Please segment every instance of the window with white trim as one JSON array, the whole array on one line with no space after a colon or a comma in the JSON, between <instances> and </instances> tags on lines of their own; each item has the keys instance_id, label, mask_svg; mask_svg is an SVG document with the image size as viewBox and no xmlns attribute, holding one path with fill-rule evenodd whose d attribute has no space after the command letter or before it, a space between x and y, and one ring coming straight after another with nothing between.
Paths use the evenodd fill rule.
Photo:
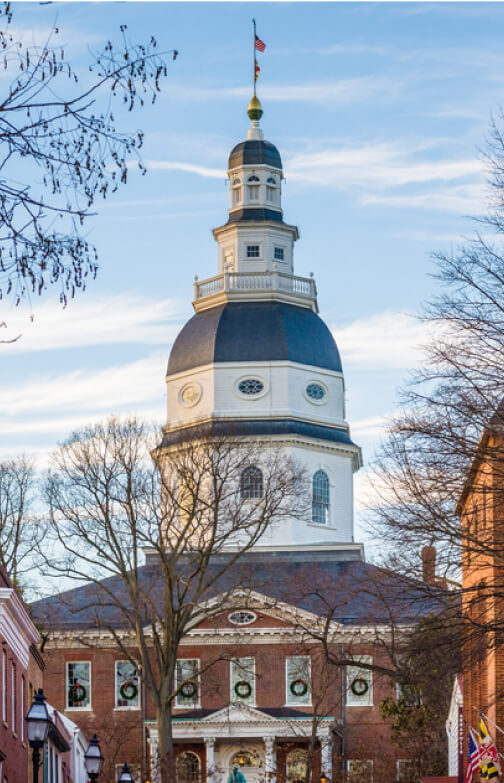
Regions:
<instances>
[{"instance_id":1,"label":"window with white trim","mask_svg":"<svg viewBox=\"0 0 504 783\"><path fill-rule=\"evenodd\" d=\"M291 705L307 705L311 704L311 661L310 656L286 656L286 704Z\"/></svg>"},{"instance_id":2,"label":"window with white trim","mask_svg":"<svg viewBox=\"0 0 504 783\"><path fill-rule=\"evenodd\" d=\"M357 663L346 667L347 692L346 704L351 707L362 706L373 706L373 683L372 670L365 668L359 667L358 662L372 664L372 656L360 655L362 656L353 656Z\"/></svg>"},{"instance_id":3,"label":"window with white trim","mask_svg":"<svg viewBox=\"0 0 504 783\"><path fill-rule=\"evenodd\" d=\"M401 759L396 761L396 779L397 783L420 783L421 781L420 767L419 762L415 759Z\"/></svg>"},{"instance_id":4,"label":"window with white trim","mask_svg":"<svg viewBox=\"0 0 504 783\"><path fill-rule=\"evenodd\" d=\"M253 705L255 704L255 659L252 657L238 658L231 662L231 696L230 701L243 703Z\"/></svg>"},{"instance_id":5,"label":"window with white trim","mask_svg":"<svg viewBox=\"0 0 504 783\"><path fill-rule=\"evenodd\" d=\"M258 245L247 245L247 258L259 258L260 256L260 246Z\"/></svg>"},{"instance_id":6,"label":"window with white trim","mask_svg":"<svg viewBox=\"0 0 504 783\"><path fill-rule=\"evenodd\" d=\"M249 198L251 201L255 200L259 200L259 196L260 180L256 175L253 175L248 178L248 184Z\"/></svg>"},{"instance_id":7,"label":"window with white trim","mask_svg":"<svg viewBox=\"0 0 504 783\"><path fill-rule=\"evenodd\" d=\"M313 476L312 483L312 522L316 524L328 524L329 520L330 494L330 488L329 479L324 470L317 470Z\"/></svg>"},{"instance_id":8,"label":"window with white trim","mask_svg":"<svg viewBox=\"0 0 504 783\"><path fill-rule=\"evenodd\" d=\"M279 247L275 247L274 250L274 259L280 261L284 261L285 256L284 249L285 248Z\"/></svg>"},{"instance_id":9,"label":"window with white trim","mask_svg":"<svg viewBox=\"0 0 504 783\"><path fill-rule=\"evenodd\" d=\"M373 760L353 759L347 760L348 779L348 783L373 783Z\"/></svg>"},{"instance_id":10,"label":"window with white trim","mask_svg":"<svg viewBox=\"0 0 504 783\"><path fill-rule=\"evenodd\" d=\"M263 475L261 470L257 466L251 465L243 470L240 477L240 489L241 499L257 499L263 497L264 489Z\"/></svg>"},{"instance_id":11,"label":"window with white trim","mask_svg":"<svg viewBox=\"0 0 504 783\"><path fill-rule=\"evenodd\" d=\"M233 206L238 205L241 200L241 183L239 179L234 179L232 185L232 202Z\"/></svg>"},{"instance_id":12,"label":"window with white trim","mask_svg":"<svg viewBox=\"0 0 504 783\"><path fill-rule=\"evenodd\" d=\"M66 664L66 687L67 709L89 709L91 705L91 663L87 661L83 662L75 662L73 661Z\"/></svg>"},{"instance_id":13,"label":"window with white trim","mask_svg":"<svg viewBox=\"0 0 504 783\"><path fill-rule=\"evenodd\" d=\"M14 663L11 663L11 726L12 732L16 733L16 713L17 709L16 700L16 667Z\"/></svg>"},{"instance_id":14,"label":"window with white trim","mask_svg":"<svg viewBox=\"0 0 504 783\"><path fill-rule=\"evenodd\" d=\"M21 676L20 691L20 733L21 741L25 741L24 708L25 710L25 679L23 675Z\"/></svg>"},{"instance_id":15,"label":"window with white trim","mask_svg":"<svg viewBox=\"0 0 504 783\"><path fill-rule=\"evenodd\" d=\"M140 686L138 673L133 663L127 660L115 660L115 704L117 708L138 708L140 704Z\"/></svg>"},{"instance_id":16,"label":"window with white trim","mask_svg":"<svg viewBox=\"0 0 504 783\"><path fill-rule=\"evenodd\" d=\"M177 659L176 670L175 684L177 688L181 687L176 697L176 707L194 707L198 705L200 700L199 693L199 659Z\"/></svg>"},{"instance_id":17,"label":"window with white trim","mask_svg":"<svg viewBox=\"0 0 504 783\"><path fill-rule=\"evenodd\" d=\"M7 696L8 692L7 675L7 652L4 647L2 650L2 719L5 723L7 720Z\"/></svg>"}]
</instances>

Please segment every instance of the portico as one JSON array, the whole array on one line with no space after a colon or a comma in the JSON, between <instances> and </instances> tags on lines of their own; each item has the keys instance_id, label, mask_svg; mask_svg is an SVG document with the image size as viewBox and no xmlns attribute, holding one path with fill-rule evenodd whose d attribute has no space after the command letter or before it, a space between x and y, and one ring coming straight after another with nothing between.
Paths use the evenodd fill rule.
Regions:
<instances>
[{"instance_id":1,"label":"portico","mask_svg":"<svg viewBox=\"0 0 504 783\"><path fill-rule=\"evenodd\" d=\"M231 769L236 764L245 776L247 783L276 783L279 766L278 749L283 748L282 765L289 762L289 752L299 753L308 743L312 730L312 715L285 708L266 708L260 709L237 703L220 710L193 710L173 719L173 734L176 745L201 746L201 779L209 783L226 783ZM332 777L332 744L333 730L338 723L333 716L317 718L317 736L321 746L321 766L326 776ZM155 721L147 721L146 726L151 750L152 768L155 769L158 749L157 725ZM288 780L291 776L288 770L284 770ZM157 778L153 773L152 780L156 783Z\"/></svg>"}]
</instances>

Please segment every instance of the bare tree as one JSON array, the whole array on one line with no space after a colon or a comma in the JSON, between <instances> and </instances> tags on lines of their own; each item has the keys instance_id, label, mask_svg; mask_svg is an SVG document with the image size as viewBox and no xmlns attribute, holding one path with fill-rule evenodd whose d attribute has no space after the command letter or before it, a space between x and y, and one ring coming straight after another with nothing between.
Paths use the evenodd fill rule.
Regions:
<instances>
[{"instance_id":1,"label":"bare tree","mask_svg":"<svg viewBox=\"0 0 504 783\"><path fill-rule=\"evenodd\" d=\"M306 484L302 470L275 446L260 449L240 438L202 438L161 450L155 448L155 431L136 420L111 420L73 434L54 455L46 486L54 546L48 557L49 572L87 582L86 605L77 608L92 613L94 626L107 629L122 652L140 673L155 705L158 726L160 775L163 781L173 780L172 705L185 683L175 676L179 644L189 629L204 618L222 612L228 597L247 576L242 569L242 557L271 526L306 511Z\"/></svg>"},{"instance_id":2,"label":"bare tree","mask_svg":"<svg viewBox=\"0 0 504 783\"><path fill-rule=\"evenodd\" d=\"M138 152L143 140L142 132L123 132L116 127L112 108L134 110L148 100L154 102L167 68L153 37L145 44L129 42L125 25L120 26L121 39L118 45L108 41L103 51L91 53L91 61L84 75L76 71L57 42L60 31L55 25L43 44L25 45L11 29L12 7L8 2L0 6L0 50L3 68L12 78L0 102L0 299L9 297L17 304L32 293L38 295L50 285L58 284L60 300L63 304L97 272L97 252L85 237L83 226L98 198L106 198L127 180L129 160L136 158L144 174Z\"/></svg>"},{"instance_id":3,"label":"bare tree","mask_svg":"<svg viewBox=\"0 0 504 783\"><path fill-rule=\"evenodd\" d=\"M32 512L37 489L33 462L27 456L0 462L0 563L5 569L17 587L26 586L26 575L33 567L36 550L45 533L46 527L40 516Z\"/></svg>"}]
</instances>

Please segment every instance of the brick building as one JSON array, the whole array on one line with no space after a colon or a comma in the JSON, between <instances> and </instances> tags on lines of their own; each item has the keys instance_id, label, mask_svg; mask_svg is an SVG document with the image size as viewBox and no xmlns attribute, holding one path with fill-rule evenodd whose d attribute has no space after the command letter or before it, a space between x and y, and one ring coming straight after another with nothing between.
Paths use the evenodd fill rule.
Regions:
<instances>
[{"instance_id":1,"label":"brick building","mask_svg":"<svg viewBox=\"0 0 504 783\"><path fill-rule=\"evenodd\" d=\"M467 620L463 651L463 692L464 748L467 749L467 727L477 725L479 709L495 724L504 727L504 649L501 642L504 611L501 586L504 573L502 501L503 492L502 456L504 443L502 435L502 417L504 410L502 405L482 435L457 507L464 535L462 597L464 614ZM489 724L500 753L504 753L504 737Z\"/></svg>"},{"instance_id":2,"label":"brick building","mask_svg":"<svg viewBox=\"0 0 504 783\"><path fill-rule=\"evenodd\" d=\"M17 592L4 569L0 567L0 706L1 713L0 734L0 783L26 783L28 776L28 755L25 717L37 688L42 687L43 668L44 664L36 645L40 638L26 606Z\"/></svg>"},{"instance_id":3,"label":"brick building","mask_svg":"<svg viewBox=\"0 0 504 783\"><path fill-rule=\"evenodd\" d=\"M269 527L255 546L213 586L201 608L201 619L188 631L178 651L174 729L179 783L225 783L235 763L243 770L247 783L302 780L306 763L311 763L315 777L389 783L405 776L412 761L390 742L390 732L378 713L380 700L395 693L395 684L387 673L391 651L391 617L395 635L433 607L414 584L367 564L353 533L353 474L361 465L360 449L351 438L345 415L345 388L340 354L330 330L319 316L315 280L294 275L293 256L299 229L284 222L281 204L282 160L276 147L264 139L259 123L263 110L255 95L247 112L252 122L245 141L234 147L229 158L230 205L228 221L213 232L218 245L218 276L194 283L194 317L183 327L171 350L167 374L168 419L158 452L160 462L173 445L193 443L204 437L231 436L266 452L273 447L303 465L309 478L312 505L303 518L292 515ZM125 647L134 643L125 630L124 616L112 608L97 611L92 584L39 602L34 613L52 630L44 651L47 659L45 687L51 702L88 732L98 732L106 758L105 777L111 783L125 760L139 778L156 780L158 729L153 703L134 667L117 648L117 634ZM241 503L260 502L264 491L260 457L240 476ZM157 553L147 550L139 579L154 586L159 573ZM324 639L334 660L352 659L346 666L328 664L316 632L326 619L329 605L332 611ZM120 595L124 588L118 576L105 581L111 595ZM380 674L366 667L378 664L384 669ZM150 601L162 601L153 588ZM244 573L249 587L244 593Z\"/></svg>"}]
</instances>

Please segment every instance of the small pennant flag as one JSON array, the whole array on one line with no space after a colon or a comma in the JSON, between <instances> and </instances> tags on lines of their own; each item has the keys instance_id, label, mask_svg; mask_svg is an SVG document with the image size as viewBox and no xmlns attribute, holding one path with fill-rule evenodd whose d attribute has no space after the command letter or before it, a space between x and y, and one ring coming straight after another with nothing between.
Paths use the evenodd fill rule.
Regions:
<instances>
[{"instance_id":1,"label":"small pennant flag","mask_svg":"<svg viewBox=\"0 0 504 783\"><path fill-rule=\"evenodd\" d=\"M259 51L263 53L266 47L265 43L256 35L255 36L255 48Z\"/></svg>"},{"instance_id":2,"label":"small pennant flag","mask_svg":"<svg viewBox=\"0 0 504 783\"><path fill-rule=\"evenodd\" d=\"M254 80L256 83L259 75L260 69L260 68L257 62L257 60L255 60L255 76Z\"/></svg>"}]
</instances>

